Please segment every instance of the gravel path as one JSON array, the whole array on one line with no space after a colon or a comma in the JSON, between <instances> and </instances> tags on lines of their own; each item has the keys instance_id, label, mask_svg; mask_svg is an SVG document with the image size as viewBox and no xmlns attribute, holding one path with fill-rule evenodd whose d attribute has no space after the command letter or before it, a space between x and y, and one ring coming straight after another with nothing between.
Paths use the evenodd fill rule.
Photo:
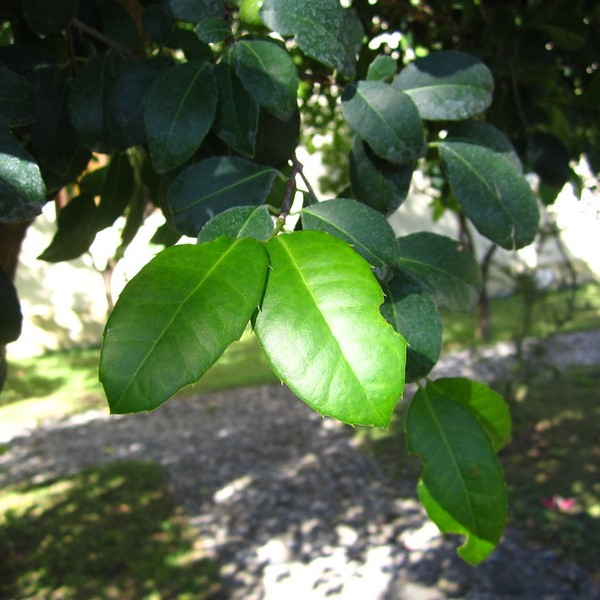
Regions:
<instances>
[{"instance_id":1,"label":"gravel path","mask_svg":"<svg viewBox=\"0 0 600 600\"><path fill-rule=\"evenodd\" d=\"M333 599L346 600L443 600L447 598L493 600L520 598L530 600L600 600L600 584L593 581L577 564L561 562L556 552L522 541L518 532L509 529L495 553L482 565L473 569L456 557L457 538L444 538L425 516L415 499L414 484L389 482L375 462L357 447L349 428L315 414L281 385L210 394L200 399L173 400L151 414L109 417L99 412L86 413L30 431L14 432L7 451L0 456L0 486L32 478L39 481L76 472L81 468L121 459L151 459L165 468L179 502L185 507L209 556L217 560L231 600ZM476 355L467 352L451 355L436 366L436 375L464 374L490 380L511 368L509 345ZM555 367L566 362L600 364L600 331L567 335L546 343L545 363Z\"/></svg>"}]
</instances>

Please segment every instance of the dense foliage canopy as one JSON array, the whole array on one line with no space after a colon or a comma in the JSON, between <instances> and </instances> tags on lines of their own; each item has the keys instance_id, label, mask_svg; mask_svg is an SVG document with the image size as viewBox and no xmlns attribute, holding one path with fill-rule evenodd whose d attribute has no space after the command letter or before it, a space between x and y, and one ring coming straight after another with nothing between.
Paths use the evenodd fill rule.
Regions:
<instances>
[{"instance_id":1,"label":"dense foliage canopy","mask_svg":"<svg viewBox=\"0 0 600 600\"><path fill-rule=\"evenodd\" d=\"M593 172L599 171L600 9L594 1L455 1L221 0L10 0L0 7L0 233L36 218L45 202L55 201L58 217L55 237L39 259L52 262L74 259L88 250L97 233L125 216L119 258L151 211L161 210L167 219L154 238L166 247L125 287L105 328L99 374L112 412L153 410L185 385L198 380L250 323L276 375L313 409L351 424L387 426L406 381L420 381L407 418L408 450L420 456L424 465L418 493L432 519L445 531L466 535L460 554L472 564L483 560L500 540L506 514L506 494L497 453L510 439L510 420L504 400L485 385L464 379L426 380L441 352L442 330L438 306L470 311L480 295L482 274L466 244L426 231L398 238L386 220L405 200L415 168L425 171L440 189L435 211L452 210L493 244L512 251L532 243L539 227L539 203L551 203L567 181L582 186L571 166L583 156ZM332 198L317 198L295 151L301 139L310 147L317 133L341 141L323 159L345 172L327 182ZM9 267L0 270L0 344L18 338L21 317ZM525 174L536 173L540 184L533 190ZM174 245L183 234L199 242Z\"/></svg>"}]
</instances>

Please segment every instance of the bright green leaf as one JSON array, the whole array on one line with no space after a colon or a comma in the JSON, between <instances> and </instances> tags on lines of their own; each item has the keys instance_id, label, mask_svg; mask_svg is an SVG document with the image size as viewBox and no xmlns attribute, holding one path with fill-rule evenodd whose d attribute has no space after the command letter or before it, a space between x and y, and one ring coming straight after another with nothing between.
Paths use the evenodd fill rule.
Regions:
<instances>
[{"instance_id":1,"label":"bright green leaf","mask_svg":"<svg viewBox=\"0 0 600 600\"><path fill-rule=\"evenodd\" d=\"M481 287L481 274L475 258L457 242L447 237L428 232L420 232L398 238L400 257L398 267L414 276L422 286L438 303L458 311L469 311L478 300Z\"/></svg>"},{"instance_id":2,"label":"bright green leaf","mask_svg":"<svg viewBox=\"0 0 600 600\"><path fill-rule=\"evenodd\" d=\"M397 63L395 59L388 55L378 55L369 66L367 74L367 80L383 81L388 82L396 75Z\"/></svg>"},{"instance_id":3,"label":"bright green leaf","mask_svg":"<svg viewBox=\"0 0 600 600\"><path fill-rule=\"evenodd\" d=\"M0 65L0 126L6 126L8 127L26 125L34 121L36 114L36 96L34 88L28 80L24 77L5 68Z\"/></svg>"},{"instance_id":4,"label":"bright green leaf","mask_svg":"<svg viewBox=\"0 0 600 600\"><path fill-rule=\"evenodd\" d=\"M392 164L372 154L367 145L360 137L356 135L350 155L350 166L349 171L353 195L361 202L371 207L387 216L396 210L406 198L408 194L414 168L414 163L400 166Z\"/></svg>"},{"instance_id":5,"label":"bright green leaf","mask_svg":"<svg viewBox=\"0 0 600 600\"><path fill-rule=\"evenodd\" d=\"M254 155L258 124L259 106L244 88L236 74L234 69L229 60L232 53L228 53L224 59L216 66L215 71L216 80L219 92L219 99L213 128L216 135L235 151L251 157Z\"/></svg>"},{"instance_id":6,"label":"bright green leaf","mask_svg":"<svg viewBox=\"0 0 600 600\"><path fill-rule=\"evenodd\" d=\"M261 20L272 30L284 36L293 35L299 47L305 54L351 78L355 75L356 58L362 42L363 28L359 20L352 11L342 8L338 0L279 0L265 0L260 11Z\"/></svg>"},{"instance_id":7,"label":"bright green leaf","mask_svg":"<svg viewBox=\"0 0 600 600\"><path fill-rule=\"evenodd\" d=\"M471 143L447 139L439 142L441 157L451 186L459 202L468 216L480 233L506 249L517 249L525 246L532 242L538 230L539 222L539 211L535 197L525 177L514 165L513 161L486 147Z\"/></svg>"},{"instance_id":8,"label":"bright green leaf","mask_svg":"<svg viewBox=\"0 0 600 600\"><path fill-rule=\"evenodd\" d=\"M160 73L145 98L143 114L151 157L157 172L164 173L184 163L201 145L213 122L216 110L218 92L211 65L205 62L188 62L175 66Z\"/></svg>"},{"instance_id":9,"label":"bright green leaf","mask_svg":"<svg viewBox=\"0 0 600 600\"><path fill-rule=\"evenodd\" d=\"M342 96L342 113L350 128L368 143L375 153L386 160L398 164L405 164L413 162L424 153L425 146L424 129L416 107L409 97L390 85L379 81L361 81L348 86Z\"/></svg>"},{"instance_id":10,"label":"bright green leaf","mask_svg":"<svg viewBox=\"0 0 600 600\"><path fill-rule=\"evenodd\" d=\"M245 89L256 102L274 114L277 118L286 121L291 118L297 106L297 90L299 81L295 65L286 50L273 42L262 40L249 40L245 39L237 42L232 49L233 62L236 73Z\"/></svg>"},{"instance_id":11,"label":"bright green leaf","mask_svg":"<svg viewBox=\"0 0 600 600\"><path fill-rule=\"evenodd\" d=\"M394 80L393 85L410 96L416 105L421 117L426 120L463 120L484 112L491 105L494 82L490 70L478 59L471 55L455 51L440 51L416 60L405 67Z\"/></svg>"},{"instance_id":12,"label":"bright green leaf","mask_svg":"<svg viewBox=\"0 0 600 600\"><path fill-rule=\"evenodd\" d=\"M410 405L407 418L407 445L410 452L419 456L423 463L423 471L419 488L419 497L430 517L443 532L463 534L467 539L458 551L461 557L471 564L477 564L487 557L499 541L503 531L507 512L507 502L502 469L486 432L468 409L451 399L431 391L429 387L418 391Z\"/></svg>"},{"instance_id":13,"label":"bright green leaf","mask_svg":"<svg viewBox=\"0 0 600 600\"><path fill-rule=\"evenodd\" d=\"M408 343L406 377L407 381L414 381L427 375L438 360L441 352L442 340L442 325L440 315L434 302L413 277L405 273L394 271L392 278L381 284L385 295L385 301L381 308L381 312L388 322L405 338Z\"/></svg>"},{"instance_id":14,"label":"bright green leaf","mask_svg":"<svg viewBox=\"0 0 600 600\"><path fill-rule=\"evenodd\" d=\"M46 189L39 167L32 158L9 131L0 128L0 222L7 222L24 221L32 219L40 214L42 206L45 201Z\"/></svg>"},{"instance_id":15,"label":"bright green leaf","mask_svg":"<svg viewBox=\"0 0 600 600\"><path fill-rule=\"evenodd\" d=\"M255 321L255 332L273 370L301 399L318 412L348 423L387 427L397 401L403 393L406 343L380 315L379 307L383 300L383 294L367 263L344 242L323 232L302 231L273 238L266 246L272 263L262 304Z\"/></svg>"},{"instance_id":16,"label":"bright green leaf","mask_svg":"<svg viewBox=\"0 0 600 600\"><path fill-rule=\"evenodd\" d=\"M377 267L394 265L399 257L395 239L395 233L385 218L379 213L364 204L350 199L338 198L324 202L316 203L302 210L301 215L303 228L322 231L334 235L347 242L371 265Z\"/></svg>"},{"instance_id":17,"label":"bright green leaf","mask_svg":"<svg viewBox=\"0 0 600 600\"><path fill-rule=\"evenodd\" d=\"M262 241L266 241L274 234L274 224L267 206L262 205L257 207L243 206L234 207L216 215L203 227L198 236L198 243L203 243L214 240L221 236L232 238L250 237Z\"/></svg>"},{"instance_id":18,"label":"bright green leaf","mask_svg":"<svg viewBox=\"0 0 600 600\"><path fill-rule=\"evenodd\" d=\"M509 408L507 404L499 394L484 384L464 378L442 378L429 383L428 386L438 395L444 396L462 405L470 411L487 433L493 447L496 452L500 450L510 441L512 428Z\"/></svg>"},{"instance_id":19,"label":"bright green leaf","mask_svg":"<svg viewBox=\"0 0 600 600\"><path fill-rule=\"evenodd\" d=\"M223 156L200 161L183 170L173 181L169 187L167 200L174 226L184 234L196 237L206 222L215 215L235 206L260 205L267 196L277 172L272 168L256 164L243 159Z\"/></svg>"},{"instance_id":20,"label":"bright green leaf","mask_svg":"<svg viewBox=\"0 0 600 600\"><path fill-rule=\"evenodd\" d=\"M233 341L239 339L262 296L268 265L267 255L261 243L250 239L235 240L221 238L207 244L174 246L160 253L131 280L122 292L109 319L104 333L100 364L100 376L112 413L140 412L153 409L167 400L182 387L199 379Z\"/></svg>"},{"instance_id":21,"label":"bright green leaf","mask_svg":"<svg viewBox=\"0 0 600 600\"><path fill-rule=\"evenodd\" d=\"M203 20L197 24L194 30L201 40L206 43L217 43L223 41L232 35L231 29L227 22L221 18L217 17L212 17Z\"/></svg>"}]
</instances>

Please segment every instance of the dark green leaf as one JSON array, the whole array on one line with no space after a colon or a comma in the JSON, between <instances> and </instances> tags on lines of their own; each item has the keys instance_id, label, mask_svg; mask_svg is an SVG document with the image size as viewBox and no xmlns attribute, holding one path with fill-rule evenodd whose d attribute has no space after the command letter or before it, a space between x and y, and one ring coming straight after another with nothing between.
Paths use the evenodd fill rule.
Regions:
<instances>
[{"instance_id":1,"label":"dark green leaf","mask_svg":"<svg viewBox=\"0 0 600 600\"><path fill-rule=\"evenodd\" d=\"M414 61L404 68L394 80L393 85L410 96L416 105L421 117L426 120L463 120L479 114L488 108L492 100L493 78L488 68L478 59L471 55L455 51L440 51Z\"/></svg>"},{"instance_id":2,"label":"dark green leaf","mask_svg":"<svg viewBox=\"0 0 600 600\"><path fill-rule=\"evenodd\" d=\"M387 216L396 210L406 198L408 194L415 164L410 164L399 166L388 162L372 154L362 139L356 135L350 155L350 179L354 196L361 202L375 209Z\"/></svg>"},{"instance_id":3,"label":"dark green leaf","mask_svg":"<svg viewBox=\"0 0 600 600\"><path fill-rule=\"evenodd\" d=\"M539 219L539 211L536 200L528 183L523 174L516 169L512 161L494 151L480 145L446 139L439 143L441 156L449 181L458 200L467 215L481 234L507 249L518 249L532 242L538 229Z\"/></svg>"},{"instance_id":4,"label":"dark green leaf","mask_svg":"<svg viewBox=\"0 0 600 600\"><path fill-rule=\"evenodd\" d=\"M129 204L126 214L126 219L121 236L121 242L115 253L115 260L121 259L124 255L125 251L131 243L144 223L145 211L145 204L142 190L138 188L134 193L133 197Z\"/></svg>"},{"instance_id":5,"label":"dark green leaf","mask_svg":"<svg viewBox=\"0 0 600 600\"><path fill-rule=\"evenodd\" d=\"M23 318L16 288L7 273L0 266L0 344L7 344L16 340L21 335L22 322Z\"/></svg>"},{"instance_id":6,"label":"dark green leaf","mask_svg":"<svg viewBox=\"0 0 600 600\"><path fill-rule=\"evenodd\" d=\"M314 204L302 210L301 215L303 228L322 231L334 235L347 242L371 265L377 267L394 265L398 261L399 256L393 229L382 215L364 204L348 199L339 198Z\"/></svg>"},{"instance_id":7,"label":"dark green leaf","mask_svg":"<svg viewBox=\"0 0 600 600\"><path fill-rule=\"evenodd\" d=\"M104 166L87 172L82 176L79 184L81 193L84 194L96 197L101 195L103 191L108 171L108 166Z\"/></svg>"},{"instance_id":8,"label":"dark green leaf","mask_svg":"<svg viewBox=\"0 0 600 600\"><path fill-rule=\"evenodd\" d=\"M396 404L403 391L406 343L380 315L379 307L383 300L383 294L367 263L344 242L333 236L318 231L302 231L273 238L267 245L271 266L263 301L255 322L255 332L276 375L310 406L320 413L348 423L386 427Z\"/></svg>"},{"instance_id":9,"label":"dark green leaf","mask_svg":"<svg viewBox=\"0 0 600 600\"><path fill-rule=\"evenodd\" d=\"M389 82L396 75L397 63L395 59L388 55L378 55L369 66L366 79L371 80Z\"/></svg>"},{"instance_id":10,"label":"dark green leaf","mask_svg":"<svg viewBox=\"0 0 600 600\"><path fill-rule=\"evenodd\" d=\"M182 51L188 61L201 61L212 62L213 56L210 46L204 42L203 43L192 30L179 27L174 27L165 41L165 45L178 51Z\"/></svg>"},{"instance_id":11,"label":"dark green leaf","mask_svg":"<svg viewBox=\"0 0 600 600\"><path fill-rule=\"evenodd\" d=\"M399 268L412 274L429 294L440 304L445 305L454 310L469 311L478 300L481 287L481 274L475 258L457 242L447 237L428 232L420 232L399 238L398 243L400 255Z\"/></svg>"},{"instance_id":12,"label":"dark green leaf","mask_svg":"<svg viewBox=\"0 0 600 600\"><path fill-rule=\"evenodd\" d=\"M218 43L232 36L232 32L230 27L224 19L216 17L213 17L202 20L195 28L195 32L202 41L206 43Z\"/></svg>"},{"instance_id":13,"label":"dark green leaf","mask_svg":"<svg viewBox=\"0 0 600 600\"><path fill-rule=\"evenodd\" d=\"M419 497L430 517L443 532L463 534L467 539L458 551L462 558L472 564L478 564L492 552L501 537L506 519L507 505L502 469L487 435L471 412L451 399L437 394L428 387L418 391L410 405L407 418L407 441L409 452L419 455L423 462L424 468L419 487Z\"/></svg>"},{"instance_id":14,"label":"dark green leaf","mask_svg":"<svg viewBox=\"0 0 600 600\"><path fill-rule=\"evenodd\" d=\"M116 144L107 122L107 105L114 84L125 65L124 61L117 53L110 51L95 56L80 68L72 84L69 107L72 120L76 130L82 142L96 152L109 153L115 149Z\"/></svg>"},{"instance_id":15,"label":"dark green leaf","mask_svg":"<svg viewBox=\"0 0 600 600\"><path fill-rule=\"evenodd\" d=\"M293 35L299 47L305 54L351 78L355 75L356 58L362 42L363 28L359 20L352 11L342 8L338 0L320 0L316 3L312 0L265 0L260 11L260 18L270 29L284 36Z\"/></svg>"},{"instance_id":16,"label":"dark green leaf","mask_svg":"<svg viewBox=\"0 0 600 600\"><path fill-rule=\"evenodd\" d=\"M45 36L51 33L56 32L66 28L77 12L78 0L53 0L51 3L46 0L22 0L24 18L31 29L41 36Z\"/></svg>"},{"instance_id":17,"label":"dark green leaf","mask_svg":"<svg viewBox=\"0 0 600 600\"><path fill-rule=\"evenodd\" d=\"M268 194L277 172L273 169L238 158L230 157L214 157L199 162L183 170L170 185L168 193L168 202L174 226L183 233L195 237L206 223L215 215L235 206L260 205Z\"/></svg>"},{"instance_id":18,"label":"dark green leaf","mask_svg":"<svg viewBox=\"0 0 600 600\"><path fill-rule=\"evenodd\" d=\"M25 125L33 122L36 115L36 96L34 88L26 78L1 66L0 67L0 127L8 127Z\"/></svg>"},{"instance_id":19,"label":"dark green leaf","mask_svg":"<svg viewBox=\"0 0 600 600\"><path fill-rule=\"evenodd\" d=\"M92 196L80 195L70 200L68 204L58 213L57 222L57 231L51 243L37 259L49 262L58 262L71 260L77 258L87 251L94 240L97 230L95 226L96 206Z\"/></svg>"},{"instance_id":20,"label":"dark green leaf","mask_svg":"<svg viewBox=\"0 0 600 600\"><path fill-rule=\"evenodd\" d=\"M150 4L144 11L141 18L144 29L149 38L156 43L161 45L165 44L172 30L173 26L172 17L168 8L163 4Z\"/></svg>"},{"instance_id":21,"label":"dark green leaf","mask_svg":"<svg viewBox=\"0 0 600 600\"><path fill-rule=\"evenodd\" d=\"M482 383L463 378L442 378L429 383L427 387L432 389L436 395L444 396L462 405L472 413L486 432L496 453L502 449L511 439L511 421L510 412L507 404L501 396L486 385Z\"/></svg>"},{"instance_id":22,"label":"dark green leaf","mask_svg":"<svg viewBox=\"0 0 600 600\"><path fill-rule=\"evenodd\" d=\"M262 296L268 267L268 258L263 245L254 240L221 238L207 244L174 246L160 253L131 280L122 292L108 321L104 334L100 362L100 376L112 413L137 412L154 409L168 399L182 387L199 379L233 341L239 339Z\"/></svg>"},{"instance_id":23,"label":"dark green leaf","mask_svg":"<svg viewBox=\"0 0 600 600\"><path fill-rule=\"evenodd\" d=\"M216 215L203 227L198 236L198 244L214 240L221 236L232 238L240 238L247 237L266 242L274 234L274 224L267 206L262 205L257 207L247 206L234 207Z\"/></svg>"},{"instance_id":24,"label":"dark green leaf","mask_svg":"<svg viewBox=\"0 0 600 600\"><path fill-rule=\"evenodd\" d=\"M346 121L353 131L366 141L376 154L388 161L398 164L412 163L425 152L425 140L423 126L416 107L410 98L390 85L379 81L361 81L347 86L342 98L342 112Z\"/></svg>"},{"instance_id":25,"label":"dark green leaf","mask_svg":"<svg viewBox=\"0 0 600 600\"><path fill-rule=\"evenodd\" d=\"M256 102L271 112L279 119L286 121L290 119L297 107L297 90L299 81L294 63L286 50L273 42L262 40L240 40L233 48L233 63L235 67L236 73L245 89Z\"/></svg>"},{"instance_id":26,"label":"dark green leaf","mask_svg":"<svg viewBox=\"0 0 600 600\"><path fill-rule=\"evenodd\" d=\"M163 173L183 164L201 145L213 122L216 110L218 92L211 65L204 62L190 62L177 65L160 73L145 98L143 113L150 152L156 172Z\"/></svg>"},{"instance_id":27,"label":"dark green leaf","mask_svg":"<svg viewBox=\"0 0 600 600\"><path fill-rule=\"evenodd\" d=\"M289 159L292 158L299 143L300 133L300 112L296 107L291 118L286 121L282 121L268 111L263 109L259 110L258 128L255 148L254 161L280 169L284 168L288 163Z\"/></svg>"},{"instance_id":28,"label":"dark green leaf","mask_svg":"<svg viewBox=\"0 0 600 600\"><path fill-rule=\"evenodd\" d=\"M407 381L415 381L427 375L439 359L442 342L442 325L438 309L430 297L413 277L399 271L394 271L393 278L381 284L385 295L385 301L381 308L381 312L388 322L406 339L408 346L406 376Z\"/></svg>"},{"instance_id":29,"label":"dark green leaf","mask_svg":"<svg viewBox=\"0 0 600 600\"><path fill-rule=\"evenodd\" d=\"M254 155L258 123L259 106L245 90L226 57L215 68L216 80L219 92L219 99L213 128L217 136L235 151L250 157Z\"/></svg>"},{"instance_id":30,"label":"dark green leaf","mask_svg":"<svg viewBox=\"0 0 600 600\"><path fill-rule=\"evenodd\" d=\"M146 140L146 132L143 120L143 102L145 95L160 73L173 64L169 57L153 57L130 65L119 75L112 89L107 106L107 121L110 128L121 149L125 149L134 146L144 144Z\"/></svg>"},{"instance_id":31,"label":"dark green leaf","mask_svg":"<svg viewBox=\"0 0 600 600\"><path fill-rule=\"evenodd\" d=\"M126 8L117 1L113 0L102 0L98 5L102 20L102 28L105 35L123 46L136 50L141 50L140 38L135 24Z\"/></svg>"},{"instance_id":32,"label":"dark green leaf","mask_svg":"<svg viewBox=\"0 0 600 600\"><path fill-rule=\"evenodd\" d=\"M42 206L45 201L46 188L38 166L10 132L0 128L0 222L17 222L32 219L40 214Z\"/></svg>"},{"instance_id":33,"label":"dark green leaf","mask_svg":"<svg viewBox=\"0 0 600 600\"><path fill-rule=\"evenodd\" d=\"M179 241L181 237L180 233L175 231L168 223L165 223L159 227L158 227L150 241L151 244L157 245L161 245L167 247L173 246Z\"/></svg>"},{"instance_id":34,"label":"dark green leaf","mask_svg":"<svg viewBox=\"0 0 600 600\"><path fill-rule=\"evenodd\" d=\"M128 158L126 154L115 154L111 160L105 178L100 202L97 211L95 221L95 225L97 232L112 225L118 217L122 215L132 198L134 190L134 173Z\"/></svg>"},{"instance_id":35,"label":"dark green leaf","mask_svg":"<svg viewBox=\"0 0 600 600\"><path fill-rule=\"evenodd\" d=\"M528 138L527 157L532 169L539 175L543 183L556 188L561 189L570 178L571 174L569 153L563 143L556 136L542 132L533 132Z\"/></svg>"},{"instance_id":36,"label":"dark green leaf","mask_svg":"<svg viewBox=\"0 0 600 600\"><path fill-rule=\"evenodd\" d=\"M176 19L188 22L197 23L205 19L222 15L228 0L168 0L171 11L173 15Z\"/></svg>"}]
</instances>

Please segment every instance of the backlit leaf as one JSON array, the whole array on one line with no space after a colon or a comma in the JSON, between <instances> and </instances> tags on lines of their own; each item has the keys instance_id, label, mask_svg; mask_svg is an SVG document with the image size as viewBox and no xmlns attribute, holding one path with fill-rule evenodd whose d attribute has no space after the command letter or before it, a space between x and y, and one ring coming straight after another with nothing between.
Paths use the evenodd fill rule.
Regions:
<instances>
[{"instance_id":1,"label":"backlit leaf","mask_svg":"<svg viewBox=\"0 0 600 600\"><path fill-rule=\"evenodd\" d=\"M318 412L352 424L387 426L395 406L403 391L406 343L380 315L379 307L383 300L383 294L367 263L344 242L333 236L317 231L301 231L276 237L267 243L271 266L263 300L255 321L255 332L273 370L301 399Z\"/></svg>"},{"instance_id":2,"label":"backlit leaf","mask_svg":"<svg viewBox=\"0 0 600 600\"><path fill-rule=\"evenodd\" d=\"M274 233L274 224L267 206L262 205L257 207L247 206L234 207L216 215L203 227L198 236L198 243L204 243L222 236L233 238L249 237L266 242Z\"/></svg>"},{"instance_id":3,"label":"backlit leaf","mask_svg":"<svg viewBox=\"0 0 600 600\"><path fill-rule=\"evenodd\" d=\"M268 265L267 255L262 244L254 240L221 238L207 244L174 246L161 252L130 281L121 294L109 319L104 333L100 364L100 376L112 413L122 413L152 410L167 400L182 387L199 379L233 341L239 339L262 296Z\"/></svg>"},{"instance_id":4,"label":"backlit leaf","mask_svg":"<svg viewBox=\"0 0 600 600\"><path fill-rule=\"evenodd\" d=\"M347 86L342 97L342 111L344 118L353 131L366 141L376 154L388 161L398 164L405 164L413 162L424 153L425 143L423 126L416 107L409 97L390 85L379 81L362 81Z\"/></svg>"}]
</instances>

